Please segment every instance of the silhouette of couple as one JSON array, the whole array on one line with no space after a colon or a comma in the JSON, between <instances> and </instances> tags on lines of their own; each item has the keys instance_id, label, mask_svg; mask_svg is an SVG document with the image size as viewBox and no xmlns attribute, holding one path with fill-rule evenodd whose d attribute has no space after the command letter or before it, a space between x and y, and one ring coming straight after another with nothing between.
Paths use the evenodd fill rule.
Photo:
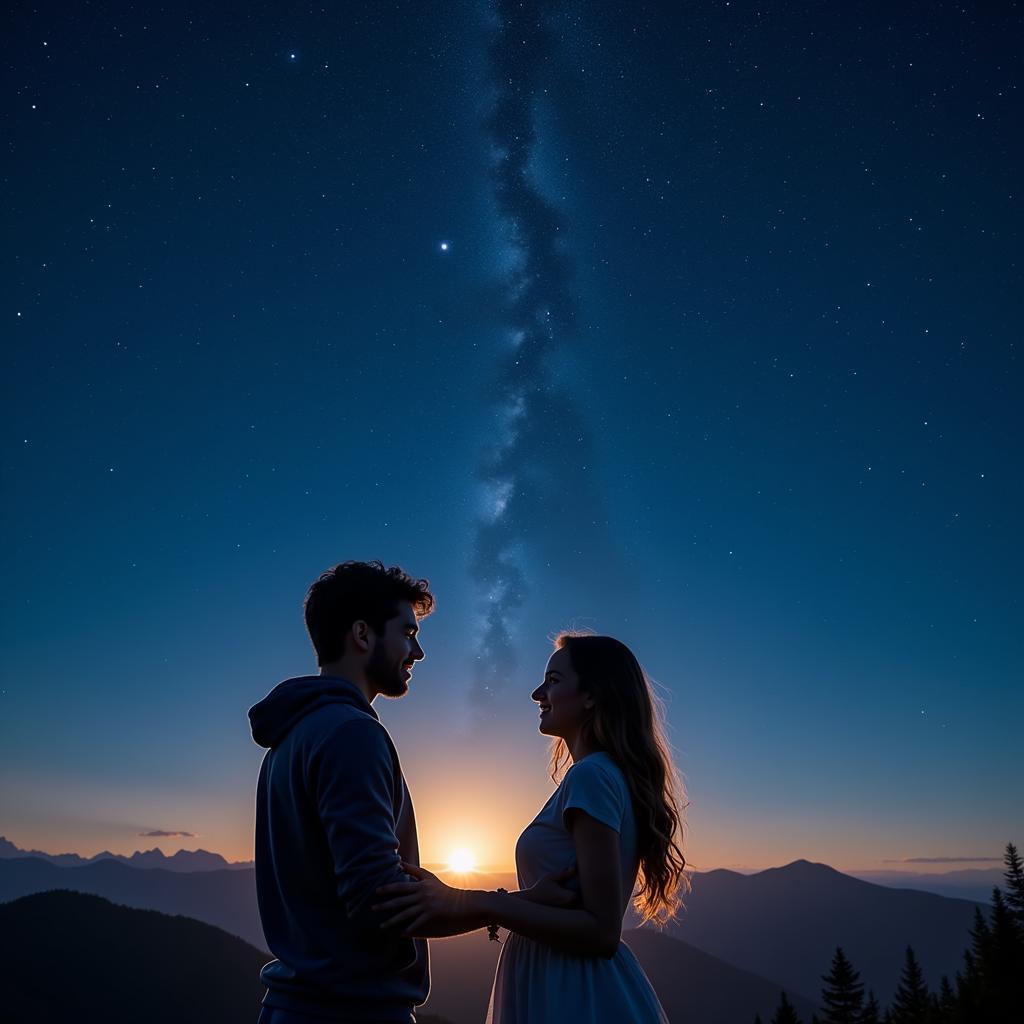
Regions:
<instances>
[{"instance_id":1,"label":"silhouette of couple","mask_svg":"<svg viewBox=\"0 0 1024 1024\"><path fill-rule=\"evenodd\" d=\"M420 866L413 808L394 744L371 704L378 695L395 698L407 693L414 664L424 657L418 625L435 607L427 582L376 562L345 562L323 573L306 594L305 617L321 674L285 680L249 711L254 740L267 749L258 778L255 842L257 894L265 936L275 959L260 972L266 988L259 1024L410 1023L429 992L427 939L501 927L509 933L500 954L487 1019L492 1024L563 1024L585 1022L660 1024L668 1021L641 966L620 939L623 916L631 897L642 920L666 920L674 914L684 881L678 784L648 681L630 649L610 637L562 634L532 697L539 706L541 732L553 738L552 777L559 786L516 843L517 892L454 889Z\"/></svg>"}]
</instances>

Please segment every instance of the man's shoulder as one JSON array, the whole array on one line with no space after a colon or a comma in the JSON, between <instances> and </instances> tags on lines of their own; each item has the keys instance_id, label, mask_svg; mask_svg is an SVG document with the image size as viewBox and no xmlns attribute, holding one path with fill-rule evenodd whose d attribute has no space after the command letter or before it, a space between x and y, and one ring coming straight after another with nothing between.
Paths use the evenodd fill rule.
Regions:
<instances>
[{"instance_id":1,"label":"man's shoulder","mask_svg":"<svg viewBox=\"0 0 1024 1024\"><path fill-rule=\"evenodd\" d=\"M373 714L363 708L353 704L341 702L326 703L307 714L305 720L315 721L320 727L332 723L342 723L350 721L366 722L380 727L380 723Z\"/></svg>"},{"instance_id":2,"label":"man's shoulder","mask_svg":"<svg viewBox=\"0 0 1024 1024\"><path fill-rule=\"evenodd\" d=\"M328 748L376 749L390 754L394 752L394 745L386 729L375 716L357 707L343 704L332 704L317 709L309 713L300 724L303 730L304 739L321 749Z\"/></svg>"}]
</instances>

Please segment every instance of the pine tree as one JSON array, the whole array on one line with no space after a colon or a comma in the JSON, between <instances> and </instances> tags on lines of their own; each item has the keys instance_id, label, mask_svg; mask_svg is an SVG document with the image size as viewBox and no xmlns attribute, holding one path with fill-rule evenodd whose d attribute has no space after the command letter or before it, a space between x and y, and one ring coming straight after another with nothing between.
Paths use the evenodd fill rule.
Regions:
<instances>
[{"instance_id":1,"label":"pine tree","mask_svg":"<svg viewBox=\"0 0 1024 1024\"><path fill-rule=\"evenodd\" d=\"M771 1020L770 1024L801 1024L794 1008L789 1001L785 991L782 991L780 995L780 1002Z\"/></svg>"},{"instance_id":2,"label":"pine tree","mask_svg":"<svg viewBox=\"0 0 1024 1024\"><path fill-rule=\"evenodd\" d=\"M981 1021L985 1019L987 1002L988 973L987 968L991 955L992 935L980 908L976 908L973 926L969 934L970 944L964 955L964 970L956 977L956 996L958 1008L957 1020L965 1022Z\"/></svg>"},{"instance_id":3,"label":"pine tree","mask_svg":"<svg viewBox=\"0 0 1024 1024\"><path fill-rule=\"evenodd\" d=\"M881 1024L881 1012L879 1004L873 991L870 991L861 1018L861 1024Z\"/></svg>"},{"instance_id":4,"label":"pine tree","mask_svg":"<svg viewBox=\"0 0 1024 1024\"><path fill-rule=\"evenodd\" d=\"M958 1022L968 1022L978 1019L978 1008L981 1002L982 992L982 983L980 971L973 955L969 949L964 952L965 965L963 973L958 972L956 976L956 999L957 1011L954 1019Z\"/></svg>"},{"instance_id":5,"label":"pine tree","mask_svg":"<svg viewBox=\"0 0 1024 1024\"><path fill-rule=\"evenodd\" d=\"M863 985L859 979L859 973L855 971L843 952L842 947L837 947L832 963L830 973L822 978L825 985L822 991L822 997L825 1013L823 1024L859 1024L863 1011Z\"/></svg>"},{"instance_id":6,"label":"pine tree","mask_svg":"<svg viewBox=\"0 0 1024 1024\"><path fill-rule=\"evenodd\" d=\"M1012 1012L1017 1020L1024 1018L1024 863L1013 843L1008 843L1004 856L1005 870L1004 874L1006 889L1004 908L1010 920L1009 933L1006 937L1011 947L1006 953L1009 984L1007 998ZM993 917L993 929L996 933L999 928L995 907ZM998 947L1000 941L997 936L994 940Z\"/></svg>"},{"instance_id":7,"label":"pine tree","mask_svg":"<svg viewBox=\"0 0 1024 1024\"><path fill-rule=\"evenodd\" d=\"M985 980L986 968L991 959L992 937L990 928L980 908L976 907L973 926L970 932L970 948L965 954L965 962L967 967L966 976L967 980L973 980L980 989L985 988Z\"/></svg>"},{"instance_id":8,"label":"pine tree","mask_svg":"<svg viewBox=\"0 0 1024 1024\"><path fill-rule=\"evenodd\" d=\"M924 981L923 974L911 946L906 947L905 962L899 985L894 996L891 1012L893 1024L928 1024L930 998L927 986Z\"/></svg>"},{"instance_id":9,"label":"pine tree","mask_svg":"<svg viewBox=\"0 0 1024 1024\"><path fill-rule=\"evenodd\" d=\"M989 960L985 966L987 1005L995 1020L1002 1021L1019 1020L1024 1008L1024 983L1021 968L1024 963L1021 953L1021 928L1001 891L997 887L993 893L992 900Z\"/></svg>"},{"instance_id":10,"label":"pine tree","mask_svg":"<svg viewBox=\"0 0 1024 1024\"><path fill-rule=\"evenodd\" d=\"M964 971L956 978L956 994L952 1013L945 993L939 1003L944 1015L942 1024L951 1020L954 1024L1006 1024L1024 1019L1024 930L1012 905L997 886L993 891L989 920L977 909L970 937L970 946L964 955ZM1015 848L1007 847L1007 886L1015 884L1015 874L1021 865Z\"/></svg>"},{"instance_id":11,"label":"pine tree","mask_svg":"<svg viewBox=\"0 0 1024 1024\"><path fill-rule=\"evenodd\" d=\"M1020 926L1024 929L1024 864L1014 844L1008 842L1004 856L1005 870L1004 875L1006 887L1006 902Z\"/></svg>"},{"instance_id":12,"label":"pine tree","mask_svg":"<svg viewBox=\"0 0 1024 1024\"><path fill-rule=\"evenodd\" d=\"M940 987L935 1006L935 1019L938 1024L955 1024L958 1019L958 1006L955 992L949 981L948 977L944 975L941 980Z\"/></svg>"}]
</instances>

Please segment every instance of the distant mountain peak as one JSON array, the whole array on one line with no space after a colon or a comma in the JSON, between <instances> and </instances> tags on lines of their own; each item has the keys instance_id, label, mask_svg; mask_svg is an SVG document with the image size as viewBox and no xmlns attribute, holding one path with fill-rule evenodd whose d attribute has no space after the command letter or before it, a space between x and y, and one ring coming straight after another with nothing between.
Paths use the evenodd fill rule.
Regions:
<instances>
[{"instance_id":1,"label":"distant mountain peak","mask_svg":"<svg viewBox=\"0 0 1024 1024\"><path fill-rule=\"evenodd\" d=\"M180 872L189 872L220 870L235 870L253 867L251 862L229 862L222 855L202 849L191 851L181 849L169 856L157 847L143 851L136 851L129 856L115 854L107 849L88 858L73 853L51 854L36 850L23 850L5 837L0 836L0 859L10 859L36 856L60 867L75 867L91 865L106 861L115 861L134 868L145 869L159 868Z\"/></svg>"},{"instance_id":2,"label":"distant mountain peak","mask_svg":"<svg viewBox=\"0 0 1024 1024\"><path fill-rule=\"evenodd\" d=\"M829 865L819 862L814 862L801 858L773 870L797 872L807 872L841 874L837 870Z\"/></svg>"}]
</instances>

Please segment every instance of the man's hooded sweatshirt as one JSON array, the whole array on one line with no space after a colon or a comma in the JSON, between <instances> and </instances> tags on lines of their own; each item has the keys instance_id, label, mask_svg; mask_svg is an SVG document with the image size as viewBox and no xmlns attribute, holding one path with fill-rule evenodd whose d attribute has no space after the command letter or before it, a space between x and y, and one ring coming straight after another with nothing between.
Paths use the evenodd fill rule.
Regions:
<instances>
[{"instance_id":1,"label":"man's hooded sweatshirt","mask_svg":"<svg viewBox=\"0 0 1024 1024\"><path fill-rule=\"evenodd\" d=\"M380 928L381 914L370 910L378 886L407 879L400 862L420 863L413 809L394 744L360 689L341 677L313 676L285 680L248 711L254 740L267 749L258 781L255 843L257 896L265 937L276 959L265 966L260 975L267 988L264 1005L348 1021L408 1022L430 989L427 944Z\"/></svg>"}]
</instances>

